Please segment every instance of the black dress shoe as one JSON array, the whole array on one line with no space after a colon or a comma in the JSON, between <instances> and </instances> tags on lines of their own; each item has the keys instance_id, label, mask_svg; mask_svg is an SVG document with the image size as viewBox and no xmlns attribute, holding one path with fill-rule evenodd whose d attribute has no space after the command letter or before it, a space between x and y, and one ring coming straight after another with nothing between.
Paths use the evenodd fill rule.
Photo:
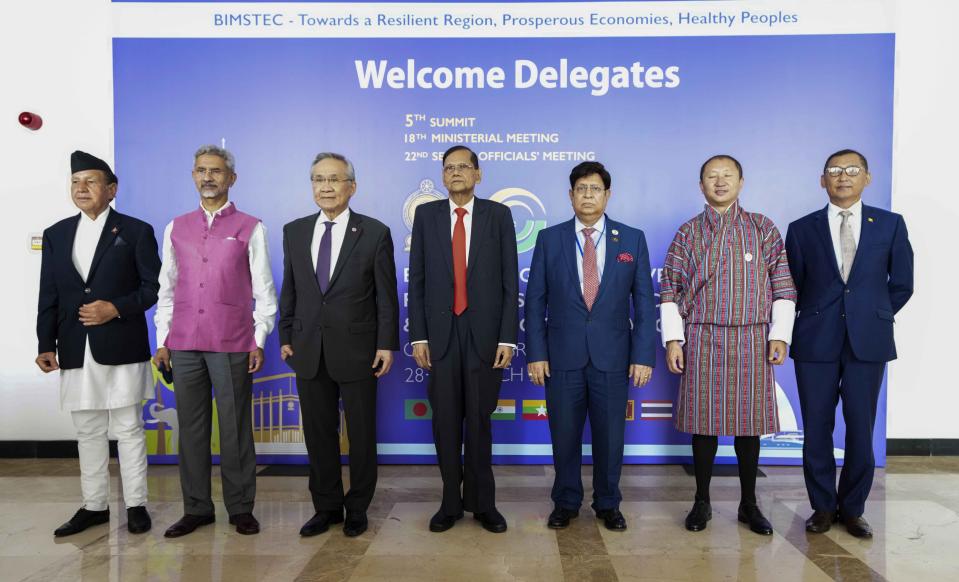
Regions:
<instances>
[{"instance_id":1,"label":"black dress shoe","mask_svg":"<svg viewBox=\"0 0 959 582\"><path fill-rule=\"evenodd\" d=\"M201 526L211 524L215 522L214 515L203 516L190 514L184 514L180 520L171 526L165 531L164 536L168 538L177 538L191 533Z\"/></svg>"},{"instance_id":2,"label":"black dress shoe","mask_svg":"<svg viewBox=\"0 0 959 582\"><path fill-rule=\"evenodd\" d=\"M81 532L92 526L107 523L109 522L109 509L101 511L89 511L84 508L80 508L69 521L65 523L55 530L54 535L60 537L71 535Z\"/></svg>"},{"instance_id":3,"label":"black dress shoe","mask_svg":"<svg viewBox=\"0 0 959 582\"><path fill-rule=\"evenodd\" d=\"M622 514L619 509L607 509L605 510L596 510L596 516L604 521L604 525L608 530L615 531L623 531L627 529L627 524L625 518Z\"/></svg>"},{"instance_id":4,"label":"black dress shoe","mask_svg":"<svg viewBox=\"0 0 959 582\"><path fill-rule=\"evenodd\" d=\"M771 524L761 511L757 505L752 503L741 503L738 510L738 520L749 525L750 530L761 535L773 535L773 530Z\"/></svg>"},{"instance_id":5,"label":"black dress shoe","mask_svg":"<svg viewBox=\"0 0 959 582\"><path fill-rule=\"evenodd\" d=\"M849 534L855 537L862 538L871 538L873 534L871 527L867 521L861 516L856 517L843 517L842 520Z\"/></svg>"},{"instance_id":6,"label":"black dress shoe","mask_svg":"<svg viewBox=\"0 0 959 582\"><path fill-rule=\"evenodd\" d=\"M343 514L342 510L334 510L330 511L319 511L309 520L302 526L299 533L304 537L309 537L321 534L327 531L332 524L338 524L343 522Z\"/></svg>"},{"instance_id":7,"label":"black dress shoe","mask_svg":"<svg viewBox=\"0 0 959 582\"><path fill-rule=\"evenodd\" d=\"M368 520L365 512L351 512L347 511L346 518L343 529L343 533L348 537L357 537L366 531L368 527Z\"/></svg>"},{"instance_id":8,"label":"black dress shoe","mask_svg":"<svg viewBox=\"0 0 959 582\"><path fill-rule=\"evenodd\" d=\"M550 514L547 524L550 529L562 529L568 527L571 519L578 517L580 511L563 508L558 506Z\"/></svg>"},{"instance_id":9,"label":"black dress shoe","mask_svg":"<svg viewBox=\"0 0 959 582\"><path fill-rule=\"evenodd\" d=\"M474 513L473 517L480 522L483 528L492 533L504 533L507 529L507 523L505 519L498 511L495 507L494 507L484 512L478 513Z\"/></svg>"},{"instance_id":10,"label":"black dress shoe","mask_svg":"<svg viewBox=\"0 0 959 582\"><path fill-rule=\"evenodd\" d=\"M243 535L249 535L258 534L260 530L259 521L250 513L241 513L229 516L229 523L236 526L236 532Z\"/></svg>"},{"instance_id":11,"label":"black dress shoe","mask_svg":"<svg viewBox=\"0 0 959 582\"><path fill-rule=\"evenodd\" d=\"M687 515L685 521L685 528L690 531L697 532L705 529L712 516L711 505L709 502L701 500L695 500L693 507Z\"/></svg>"},{"instance_id":12,"label":"black dress shoe","mask_svg":"<svg viewBox=\"0 0 959 582\"><path fill-rule=\"evenodd\" d=\"M133 507L127 508L127 515L128 521L127 528L130 533L138 534L148 532L152 526L152 521L145 507L141 506Z\"/></svg>"},{"instance_id":13,"label":"black dress shoe","mask_svg":"<svg viewBox=\"0 0 959 582\"><path fill-rule=\"evenodd\" d=\"M462 511L455 515L447 515L440 510L430 519L429 527L430 531L438 533L447 531L455 525L455 522L464 517L464 513Z\"/></svg>"},{"instance_id":14,"label":"black dress shoe","mask_svg":"<svg viewBox=\"0 0 959 582\"><path fill-rule=\"evenodd\" d=\"M838 512L834 511L829 511L815 510L811 517L806 520L805 525L806 531L819 534L828 532L831 528L832 524L838 521Z\"/></svg>"}]
</instances>

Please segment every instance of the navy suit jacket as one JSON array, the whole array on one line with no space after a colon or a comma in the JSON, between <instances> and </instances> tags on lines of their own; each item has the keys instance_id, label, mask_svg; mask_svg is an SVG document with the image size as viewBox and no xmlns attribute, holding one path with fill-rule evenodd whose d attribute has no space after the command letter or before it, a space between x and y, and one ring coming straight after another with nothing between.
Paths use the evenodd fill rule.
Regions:
<instances>
[{"instance_id":1,"label":"navy suit jacket","mask_svg":"<svg viewBox=\"0 0 959 582\"><path fill-rule=\"evenodd\" d=\"M147 361L151 356L145 312L156 303L159 289L158 278L161 264L156 240L152 226L140 220L110 210L93 258L88 278L84 281L74 266L72 258L75 235L80 218L79 214L56 223L44 231L37 321L38 353L57 352L61 369L79 368L83 366L86 340L88 333L92 355L99 364L118 365ZM98 326L85 327L79 320L79 307L97 300L110 301L116 308L121 316Z\"/></svg>"},{"instance_id":2,"label":"navy suit jacket","mask_svg":"<svg viewBox=\"0 0 959 582\"><path fill-rule=\"evenodd\" d=\"M794 360L819 362L838 361L847 333L853 353L860 361L885 362L897 358L893 334L894 316L905 304L913 293L913 253L902 216L879 208L863 205L861 234L852 269L847 282L842 281L829 228L827 208L816 211L790 224L786 235L786 247L790 270L798 292L797 317L793 332L790 355Z\"/></svg>"},{"instance_id":3,"label":"navy suit jacket","mask_svg":"<svg viewBox=\"0 0 959 582\"><path fill-rule=\"evenodd\" d=\"M575 370L585 367L590 359L599 370L609 372L625 372L630 364L655 366L656 332L655 326L656 316L647 245L643 231L607 219L605 264L598 293L591 311L586 308L581 289L576 260L577 248L574 219L543 230L538 235L527 285L525 309L527 362L548 361L552 370Z\"/></svg>"},{"instance_id":4,"label":"navy suit jacket","mask_svg":"<svg viewBox=\"0 0 959 582\"><path fill-rule=\"evenodd\" d=\"M468 326L478 353L484 362L493 362L498 343L516 344L518 331L518 269L516 235L510 210L504 204L475 197L467 263ZM442 358L448 350L452 328L454 293L450 206L447 198L417 206L414 218L409 264L408 304L410 341L428 340L432 359Z\"/></svg>"}]
</instances>

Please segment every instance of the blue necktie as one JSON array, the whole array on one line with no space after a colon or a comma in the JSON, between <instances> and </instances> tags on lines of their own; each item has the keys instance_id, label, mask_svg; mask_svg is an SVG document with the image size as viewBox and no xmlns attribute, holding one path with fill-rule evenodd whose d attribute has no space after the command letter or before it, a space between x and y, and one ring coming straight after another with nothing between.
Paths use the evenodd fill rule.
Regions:
<instances>
[{"instance_id":1,"label":"blue necktie","mask_svg":"<svg viewBox=\"0 0 959 582\"><path fill-rule=\"evenodd\" d=\"M324 224L326 228L321 238L316 263L316 277L321 293L325 294L329 286L331 262L332 238L331 232L332 227L335 223L327 220Z\"/></svg>"}]
</instances>

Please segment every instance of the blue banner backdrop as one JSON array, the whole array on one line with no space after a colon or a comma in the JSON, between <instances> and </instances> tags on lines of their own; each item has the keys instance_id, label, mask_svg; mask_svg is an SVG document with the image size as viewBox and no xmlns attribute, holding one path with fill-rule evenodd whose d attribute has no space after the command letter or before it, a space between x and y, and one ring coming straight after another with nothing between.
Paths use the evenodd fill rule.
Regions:
<instances>
[{"instance_id":1,"label":"blue banner backdrop","mask_svg":"<svg viewBox=\"0 0 959 582\"><path fill-rule=\"evenodd\" d=\"M405 324L409 227L416 203L443 196L438 153L479 133L490 143L467 143L481 154L483 178L477 193L510 204L516 224L522 292L538 230L570 218L567 173L581 159L602 160L614 176L609 216L645 230L649 243L656 292L665 251L678 225L702 210L697 171L703 160L716 153L731 153L744 164L743 208L770 215L784 235L789 222L827 203L818 181L825 155L846 146L860 149L869 158L874 180L866 193L868 204L889 208L892 137L894 35L870 35L558 39L114 39L116 156L121 185L118 208L154 224L158 237L172 217L196 208L199 199L190 177L193 151L204 143L223 143L236 155L239 178L230 196L239 208L262 219L267 227L277 289L282 275L282 225L315 210L308 177L311 160L318 151L341 151L356 165L358 189L351 206L390 225L394 237L402 319ZM678 66L681 83L674 88L614 89L601 96L576 88L428 89L361 88L355 61L384 60L404 68L410 58L419 66L500 66L511 76L515 59L527 59L542 67L615 65ZM404 324L400 334L404 347L389 375L380 382L378 404L380 461L386 463L434 462L425 373L412 361ZM294 378L279 357L275 332L266 344L267 364L254 385L254 429L260 463L305 463ZM550 444L543 389L528 383L522 346L502 386L500 409L494 417L494 458L497 463L550 463ZM625 459L633 463L677 462L689 458L689 436L675 431L671 420L678 379L667 372L660 353L652 381L646 388L630 390ZM802 427L791 361L777 370L783 432L762 439L764 463L797 464L801 455ZM158 380L159 397L145 406L152 462L176 462L175 392ZM879 464L885 461L885 398L883 394L874 441ZM841 457L845 433L837 418L836 455ZM730 446L720 448L720 462L734 460Z\"/></svg>"}]
</instances>

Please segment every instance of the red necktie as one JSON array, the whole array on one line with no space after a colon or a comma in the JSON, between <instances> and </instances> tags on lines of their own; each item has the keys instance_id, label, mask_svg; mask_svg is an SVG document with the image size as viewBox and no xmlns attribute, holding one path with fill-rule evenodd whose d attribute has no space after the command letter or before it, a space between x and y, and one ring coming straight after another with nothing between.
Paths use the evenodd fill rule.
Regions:
<instances>
[{"instance_id":1,"label":"red necktie","mask_svg":"<svg viewBox=\"0 0 959 582\"><path fill-rule=\"evenodd\" d=\"M454 227L452 239L454 283L454 305L453 310L456 315L460 315L466 310L468 303L466 282L467 268L466 245L466 233L464 217L467 213L466 208L456 208L457 220Z\"/></svg>"},{"instance_id":2,"label":"red necktie","mask_svg":"<svg viewBox=\"0 0 959 582\"><path fill-rule=\"evenodd\" d=\"M591 235L595 232L595 229L586 227L582 231L585 236L585 243L583 249L583 292L584 300L588 310L591 310L597 294L599 285L599 280L597 266L596 247Z\"/></svg>"}]
</instances>

